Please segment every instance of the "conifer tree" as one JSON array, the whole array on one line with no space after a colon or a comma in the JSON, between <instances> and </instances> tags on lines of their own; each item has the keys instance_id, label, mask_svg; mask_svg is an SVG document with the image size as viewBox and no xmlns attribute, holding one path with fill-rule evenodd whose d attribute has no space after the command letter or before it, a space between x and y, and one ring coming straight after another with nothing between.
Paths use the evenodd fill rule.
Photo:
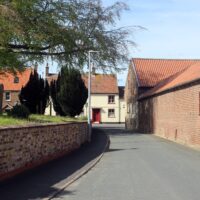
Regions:
<instances>
[{"instance_id":1,"label":"conifer tree","mask_svg":"<svg viewBox=\"0 0 200 200\"><path fill-rule=\"evenodd\" d=\"M80 71L74 68L73 68L66 66L62 67L56 84L57 84L57 90L56 99L62 111L65 115L73 117L80 114L82 112L84 104L86 103L88 95L88 92L80 73Z\"/></svg>"},{"instance_id":2,"label":"conifer tree","mask_svg":"<svg viewBox=\"0 0 200 200\"><path fill-rule=\"evenodd\" d=\"M31 73L28 83L23 87L22 87L21 91L19 95L20 102L28 108L31 113L36 114L44 114L46 106L49 96L49 86L47 80L46 82L38 75L37 71L33 71L35 72Z\"/></svg>"},{"instance_id":3,"label":"conifer tree","mask_svg":"<svg viewBox=\"0 0 200 200\"><path fill-rule=\"evenodd\" d=\"M57 114L61 116L65 116L67 115L63 112L61 107L58 101L58 97L57 96L59 89L59 85L60 75L58 75L58 77L57 81L52 81L50 85L50 95L52 100L53 106L54 109Z\"/></svg>"}]
</instances>

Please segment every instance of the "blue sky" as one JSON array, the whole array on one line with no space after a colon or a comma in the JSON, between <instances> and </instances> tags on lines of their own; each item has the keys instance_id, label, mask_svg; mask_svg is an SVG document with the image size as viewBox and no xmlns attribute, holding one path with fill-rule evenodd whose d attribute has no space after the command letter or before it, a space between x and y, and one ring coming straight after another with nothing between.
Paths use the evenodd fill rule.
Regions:
<instances>
[{"instance_id":1,"label":"blue sky","mask_svg":"<svg viewBox=\"0 0 200 200\"><path fill-rule=\"evenodd\" d=\"M200 58L200 0L127 0L123 2L128 3L130 10L122 13L121 20L117 24L117 26L128 26L137 25L142 26L146 28L146 30L135 30L131 36L131 37L138 46L130 49L130 58L134 57L157 58ZM126 80L127 70L126 72L118 74L119 85L124 85ZM116 0L103 0L103 4L107 6L113 4Z\"/></svg>"},{"instance_id":2,"label":"blue sky","mask_svg":"<svg viewBox=\"0 0 200 200\"><path fill-rule=\"evenodd\" d=\"M164 58L200 58L200 0L127 0L123 2L125 2L129 5L130 11L123 13L121 20L118 24L118 26L140 25L146 28L148 30L138 30L133 33L132 38L137 44L137 47L134 49L130 49L130 57ZM127 73L127 71L122 74L118 74L119 84L124 85ZM115 0L103 0L107 5L112 4Z\"/></svg>"}]
</instances>

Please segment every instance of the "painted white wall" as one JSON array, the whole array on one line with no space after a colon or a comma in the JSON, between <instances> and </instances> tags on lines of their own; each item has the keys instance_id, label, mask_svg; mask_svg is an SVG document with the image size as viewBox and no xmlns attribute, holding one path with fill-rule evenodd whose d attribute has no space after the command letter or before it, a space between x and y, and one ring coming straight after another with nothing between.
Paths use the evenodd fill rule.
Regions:
<instances>
[{"instance_id":1,"label":"painted white wall","mask_svg":"<svg viewBox=\"0 0 200 200\"><path fill-rule=\"evenodd\" d=\"M109 104L108 101L108 96L114 94L92 94L91 97L91 108L96 108L100 109L101 119L101 123L119 123L120 119L119 110L119 95L117 94L113 95L115 96L115 103L113 104ZM108 109L115 109L115 117L108 117ZM84 116L87 116L88 110L88 103L86 103L86 105L84 107ZM91 112L91 118L92 116L92 110Z\"/></svg>"},{"instance_id":2,"label":"painted white wall","mask_svg":"<svg viewBox=\"0 0 200 200\"><path fill-rule=\"evenodd\" d=\"M108 96L114 94L92 94L91 97L91 108L96 108L100 109L101 121L101 123L123 123L125 122L126 108L126 104L124 100L123 99L119 99L119 95L117 94L113 95L115 96L115 103L113 104L109 104L108 101ZM108 109L115 109L115 117L108 117ZM88 114L88 103L86 103L83 110L84 111L82 115L85 116L89 115ZM50 115L50 103L47 108L45 110L45 115ZM55 116L56 114L56 113L53 108L53 104L52 107L52 116ZM92 116L92 110L91 112L91 118Z\"/></svg>"},{"instance_id":3,"label":"painted white wall","mask_svg":"<svg viewBox=\"0 0 200 200\"><path fill-rule=\"evenodd\" d=\"M127 109L126 103L124 99L119 99L120 105L120 123L125 123L125 120Z\"/></svg>"},{"instance_id":4,"label":"painted white wall","mask_svg":"<svg viewBox=\"0 0 200 200\"><path fill-rule=\"evenodd\" d=\"M45 115L50 115L51 113L51 116L56 116L56 113L53 107L53 104L51 98L45 110L45 114L44 112Z\"/></svg>"}]
</instances>

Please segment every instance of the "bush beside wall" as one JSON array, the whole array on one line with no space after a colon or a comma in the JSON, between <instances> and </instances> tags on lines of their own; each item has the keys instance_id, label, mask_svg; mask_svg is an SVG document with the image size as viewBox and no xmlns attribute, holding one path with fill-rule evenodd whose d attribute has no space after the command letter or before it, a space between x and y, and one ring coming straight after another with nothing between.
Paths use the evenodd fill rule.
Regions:
<instances>
[{"instance_id":1,"label":"bush beside wall","mask_svg":"<svg viewBox=\"0 0 200 200\"><path fill-rule=\"evenodd\" d=\"M1 128L0 131L0 181L15 175L26 170L42 164L51 160L57 158L66 154L80 147L84 143L88 140L88 130L87 123L83 122L84 123L74 123L39 125L32 125L21 127Z\"/></svg>"}]
</instances>

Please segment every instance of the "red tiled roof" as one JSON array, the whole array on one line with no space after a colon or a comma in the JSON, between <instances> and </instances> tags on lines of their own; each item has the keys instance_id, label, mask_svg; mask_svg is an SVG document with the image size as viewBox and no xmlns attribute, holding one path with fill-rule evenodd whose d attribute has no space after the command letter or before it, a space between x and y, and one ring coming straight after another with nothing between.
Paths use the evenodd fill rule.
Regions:
<instances>
[{"instance_id":1,"label":"red tiled roof","mask_svg":"<svg viewBox=\"0 0 200 200\"><path fill-rule=\"evenodd\" d=\"M147 92L141 95L140 98L141 99L143 98L152 96L171 89L179 86L184 85L200 79L200 62L197 63L193 65L188 68L187 68L182 71L177 73L166 79L162 81L153 88Z\"/></svg>"},{"instance_id":2,"label":"red tiled roof","mask_svg":"<svg viewBox=\"0 0 200 200\"><path fill-rule=\"evenodd\" d=\"M137 59L132 59L132 61L134 65L138 81L139 87L153 87L161 81L183 70L196 63L200 61L200 60L195 59L191 60L181 59L151 59L135 58Z\"/></svg>"},{"instance_id":3,"label":"red tiled roof","mask_svg":"<svg viewBox=\"0 0 200 200\"><path fill-rule=\"evenodd\" d=\"M117 94L119 93L118 88L117 79L115 75L109 74L97 74L95 75L91 75L91 93L96 94L105 94L109 93L113 94ZM58 76L57 74L54 74L47 77L47 81L49 82L49 85L52 81L57 80ZM82 75L82 78L84 82L86 87L88 87L88 76L86 75Z\"/></svg>"},{"instance_id":4,"label":"red tiled roof","mask_svg":"<svg viewBox=\"0 0 200 200\"><path fill-rule=\"evenodd\" d=\"M96 75L91 75L91 92L94 94L117 94L119 93L118 88L117 79L115 75L111 74L94 74ZM82 77L85 83L86 87L88 87L88 76L86 75L82 75Z\"/></svg>"},{"instance_id":5,"label":"red tiled roof","mask_svg":"<svg viewBox=\"0 0 200 200\"><path fill-rule=\"evenodd\" d=\"M22 87L26 85L29 80L31 72L33 71L33 68L27 68L22 72L17 72L16 75L12 74L13 73L6 72L2 74L0 74L0 84L3 84L5 92L6 91L20 91ZM17 77L19 78L19 83L14 83L14 78Z\"/></svg>"}]
</instances>

